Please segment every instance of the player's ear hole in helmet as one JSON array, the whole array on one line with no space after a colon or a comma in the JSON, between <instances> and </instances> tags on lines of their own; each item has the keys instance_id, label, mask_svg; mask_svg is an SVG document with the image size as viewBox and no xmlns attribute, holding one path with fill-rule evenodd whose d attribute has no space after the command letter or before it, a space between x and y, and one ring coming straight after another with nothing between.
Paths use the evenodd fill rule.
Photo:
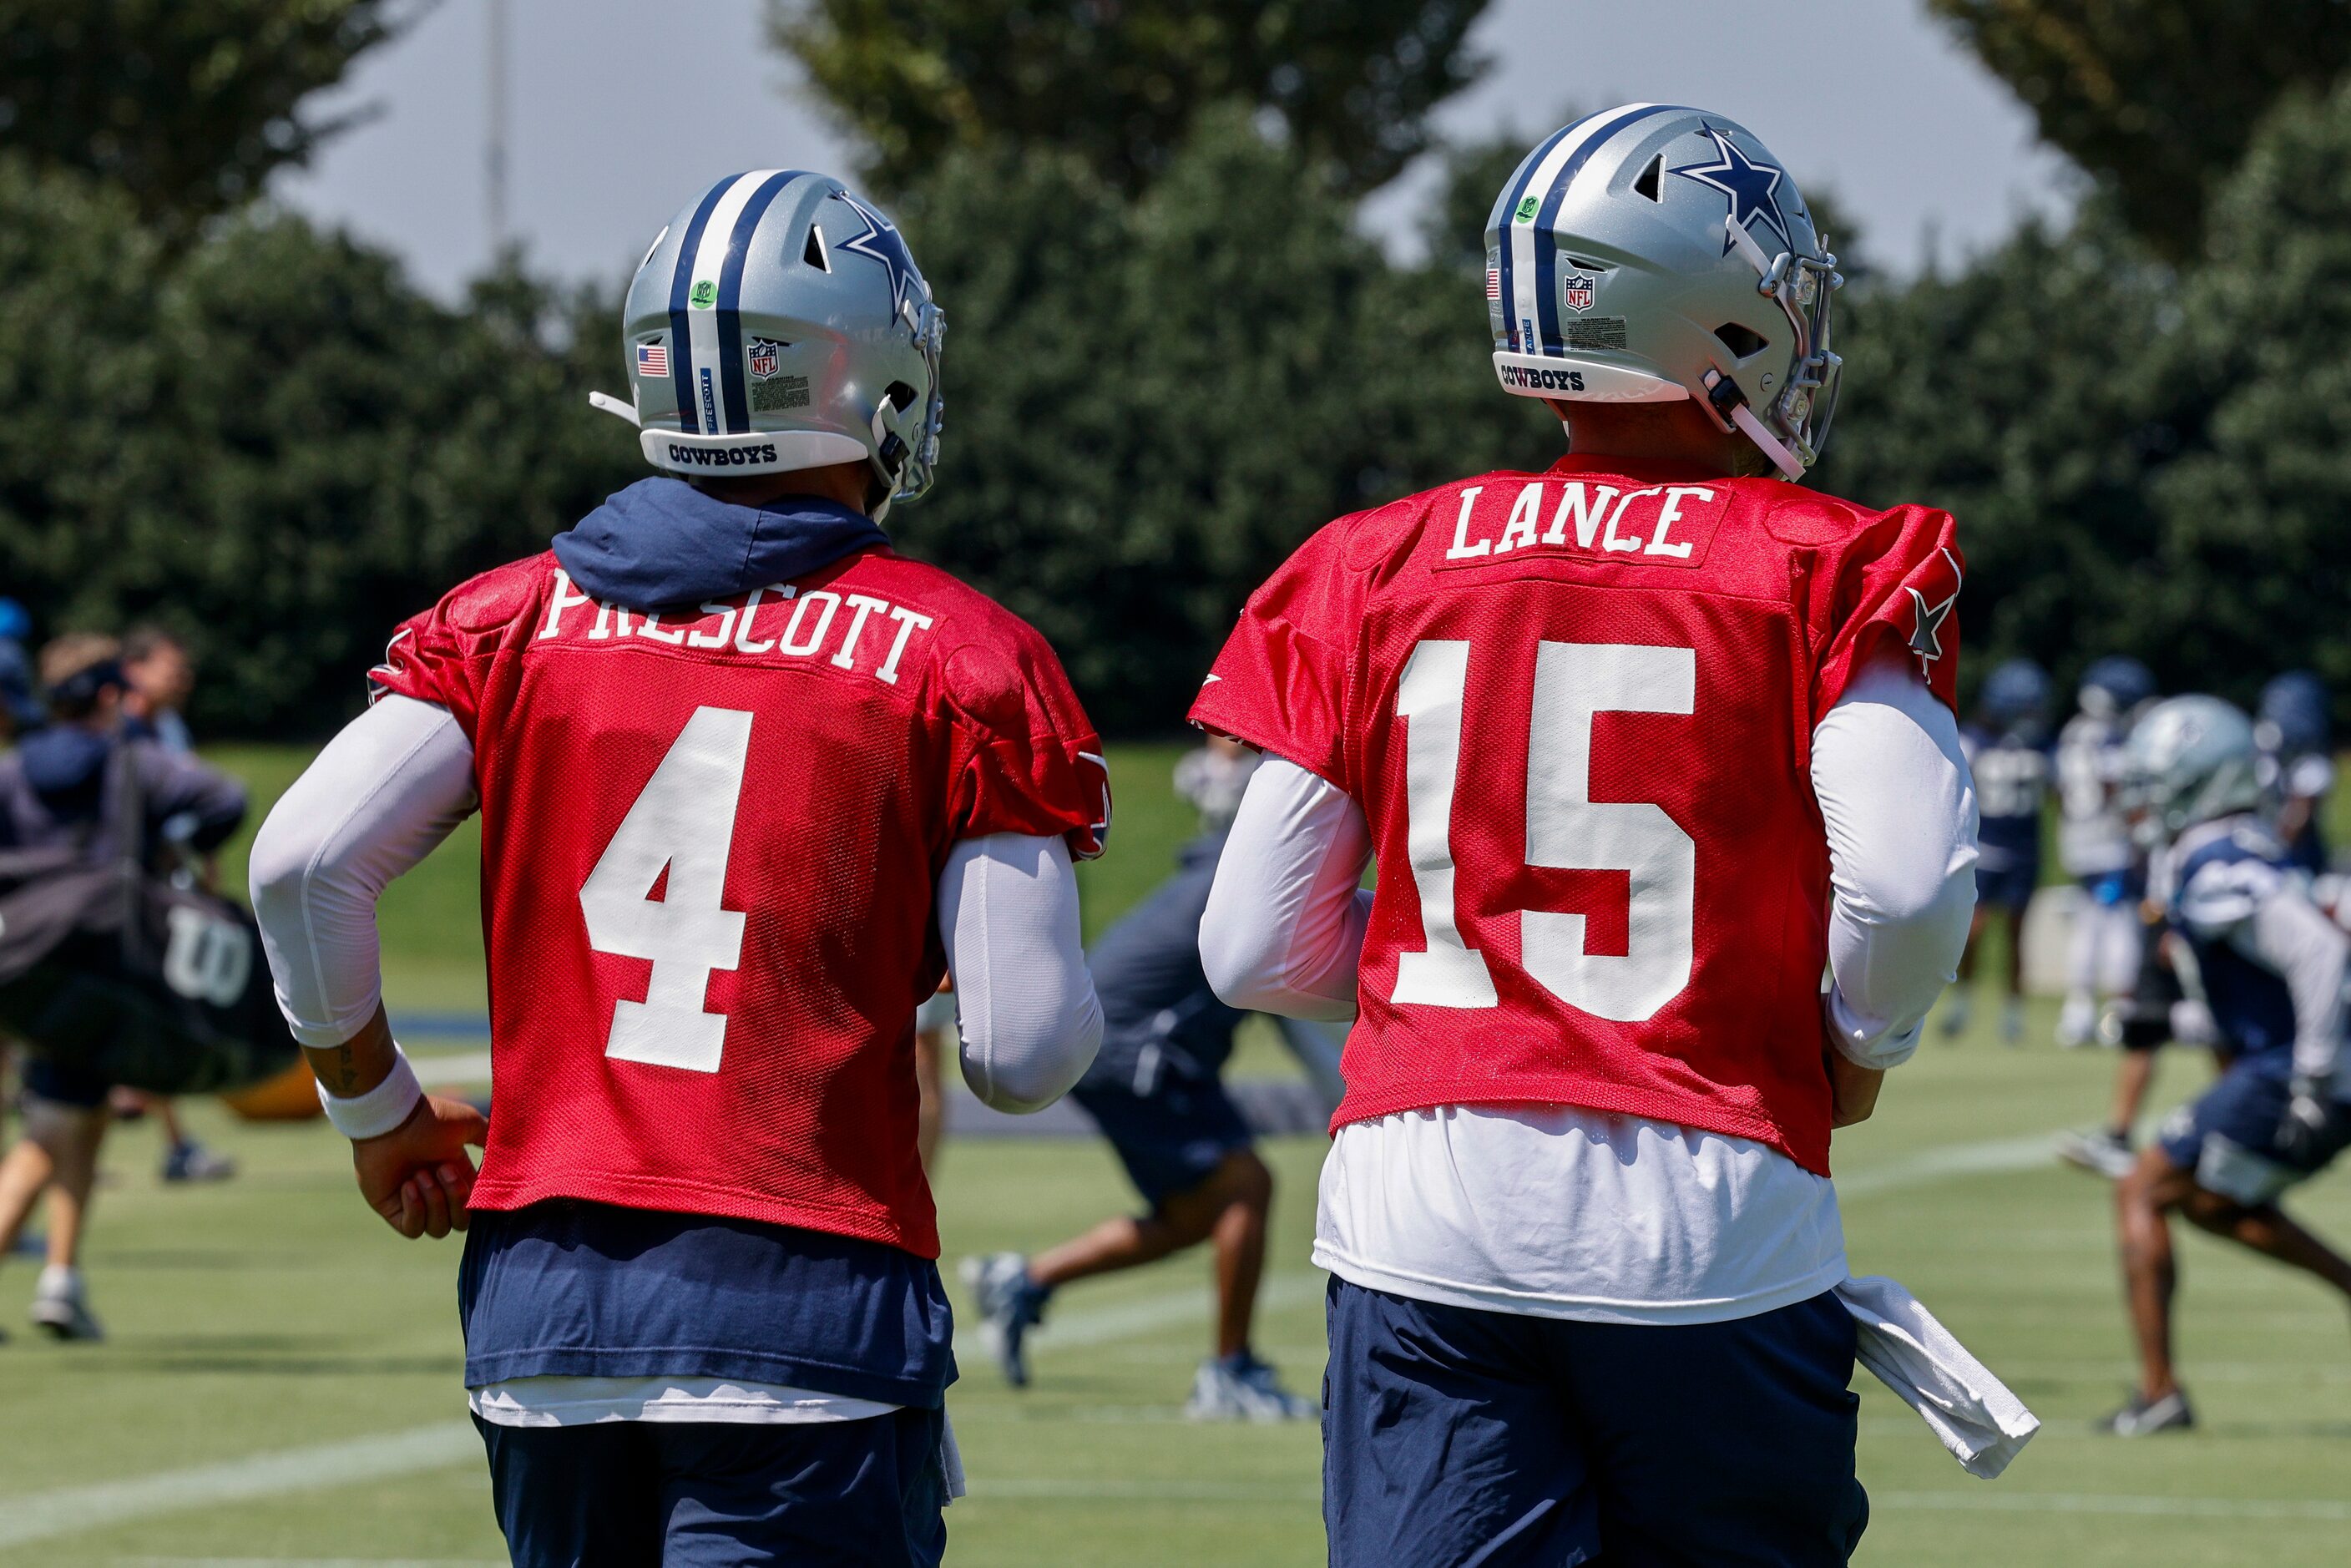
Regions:
<instances>
[{"instance_id":1,"label":"player's ear hole in helmet","mask_svg":"<svg viewBox=\"0 0 2351 1568\"><path fill-rule=\"evenodd\" d=\"M655 466L688 478L744 477L863 461L875 476L877 521L893 500L917 499L931 485L944 417L939 370L945 318L899 232L885 215L827 174L766 169L721 179L677 214L655 239L631 283L623 308L622 350L631 383L630 402L591 393L592 404L636 423L644 456Z\"/></svg>"},{"instance_id":2,"label":"player's ear hole in helmet","mask_svg":"<svg viewBox=\"0 0 2351 1568\"><path fill-rule=\"evenodd\" d=\"M1515 169L1489 215L1487 293L1497 375L1507 392L1552 401L1642 403L1696 400L1720 430L1743 434L1770 469L1797 479L1824 449L1841 381L1842 361L1830 346L1831 298L1843 280L1792 178L1753 135L1728 118L1680 106L1629 104L1583 119L1546 138Z\"/></svg>"}]
</instances>

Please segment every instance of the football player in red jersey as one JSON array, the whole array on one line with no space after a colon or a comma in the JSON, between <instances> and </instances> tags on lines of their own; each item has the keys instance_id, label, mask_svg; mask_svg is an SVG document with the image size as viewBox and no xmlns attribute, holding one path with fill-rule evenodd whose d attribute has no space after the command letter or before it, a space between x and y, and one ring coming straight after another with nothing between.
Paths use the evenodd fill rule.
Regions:
<instances>
[{"instance_id":1,"label":"football player in red jersey","mask_svg":"<svg viewBox=\"0 0 2351 1568\"><path fill-rule=\"evenodd\" d=\"M253 852L254 894L282 1007L308 1051L369 1203L407 1237L469 1229L459 1285L470 1404L489 1453L496 1512L517 1563L937 1563L958 1476L942 1404L954 1367L932 1197L918 1157L914 1012L954 962L966 1081L998 1108L1031 1111L1061 1096L1092 1058L1102 1022L1081 949L1071 857L1099 853L1110 813L1100 747L1052 652L1031 628L948 575L894 554L879 526L890 504L926 487L938 435L940 315L895 228L831 177L766 170L719 181L663 231L635 277L622 314L633 403L655 476L617 494L539 554L478 576L401 627L371 680L378 701L331 743L274 811ZM496 1116L423 1095L381 1008L373 907L382 887L480 810Z\"/></svg>"},{"instance_id":2,"label":"football player in red jersey","mask_svg":"<svg viewBox=\"0 0 2351 1568\"><path fill-rule=\"evenodd\" d=\"M1527 156L1497 202L1487 239L1496 367L1506 391L1547 401L1566 423L1570 454L1546 471L1489 473L1330 523L1253 595L1192 716L1270 754L1249 785L1201 928L1207 972L1233 1006L1354 1019L1320 1199L1315 1260L1330 1270L1325 1514L1334 1563L1843 1563L1867 1518L1855 1468L1856 1323L1829 1158L1831 1128L1865 1117L1960 954L1973 900L1975 805L1952 712L1961 560L1948 515L1918 506L1877 512L1795 486L1823 438L1840 368L1827 340L1834 265L1788 175L1744 128L1691 109L1633 104L1567 126ZM1383 869L1375 894L1355 891L1370 857Z\"/></svg>"}]
</instances>

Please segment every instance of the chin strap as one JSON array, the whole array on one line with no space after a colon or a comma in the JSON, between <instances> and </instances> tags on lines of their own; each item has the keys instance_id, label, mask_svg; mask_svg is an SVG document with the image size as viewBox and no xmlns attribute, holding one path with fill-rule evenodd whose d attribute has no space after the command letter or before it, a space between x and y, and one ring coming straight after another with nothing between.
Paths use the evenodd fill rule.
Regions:
<instances>
[{"instance_id":1,"label":"chin strap","mask_svg":"<svg viewBox=\"0 0 2351 1568\"><path fill-rule=\"evenodd\" d=\"M1784 477L1793 482L1802 478L1806 468L1797 455L1764 425L1736 382L1709 368L1703 380L1708 391L1708 402L1718 416L1748 436L1770 458Z\"/></svg>"},{"instance_id":2,"label":"chin strap","mask_svg":"<svg viewBox=\"0 0 2351 1568\"><path fill-rule=\"evenodd\" d=\"M591 391L587 395L590 407L623 419L633 427L641 427L640 416L632 404L601 392Z\"/></svg>"}]
</instances>

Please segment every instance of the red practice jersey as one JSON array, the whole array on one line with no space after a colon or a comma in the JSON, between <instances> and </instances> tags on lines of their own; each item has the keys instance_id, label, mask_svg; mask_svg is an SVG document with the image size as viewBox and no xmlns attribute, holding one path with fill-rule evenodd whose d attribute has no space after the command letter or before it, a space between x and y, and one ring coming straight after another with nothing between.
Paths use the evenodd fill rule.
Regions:
<instances>
[{"instance_id":1,"label":"red practice jersey","mask_svg":"<svg viewBox=\"0 0 2351 1568\"><path fill-rule=\"evenodd\" d=\"M550 552L486 572L400 628L372 683L380 689L447 706L472 741L483 816L483 916L487 946L496 1106L473 1207L501 1210L560 1197L788 1224L938 1254L934 1207L916 1154L912 1015L945 970L934 915L935 885L954 841L990 834L1067 835L1075 854L1098 854L1110 811L1100 746L1050 646L1027 624L946 574L877 547L779 586L674 615L631 614L579 592Z\"/></svg>"},{"instance_id":2,"label":"red practice jersey","mask_svg":"<svg viewBox=\"0 0 2351 1568\"><path fill-rule=\"evenodd\" d=\"M1332 1125L1442 1104L1569 1104L1760 1140L1825 1175L1831 1112L1820 1004L1830 891L1824 829L1809 781L1810 735L1856 670L1876 656L1908 659L1947 704L1953 700L1961 562L1948 514L1916 507L1877 513L1776 480L1706 478L1671 468L1570 457L1545 474L1492 473L1330 523L1253 595L1191 714L1195 721L1293 761L1348 792L1365 810L1381 873L1360 968L1359 1019L1343 1053L1348 1092Z\"/></svg>"}]
</instances>

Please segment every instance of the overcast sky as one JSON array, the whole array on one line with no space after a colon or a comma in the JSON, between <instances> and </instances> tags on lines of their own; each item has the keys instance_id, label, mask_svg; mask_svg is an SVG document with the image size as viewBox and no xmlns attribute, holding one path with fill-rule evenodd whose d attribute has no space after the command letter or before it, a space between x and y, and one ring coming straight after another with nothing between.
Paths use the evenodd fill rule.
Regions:
<instances>
[{"instance_id":1,"label":"overcast sky","mask_svg":"<svg viewBox=\"0 0 2351 1568\"><path fill-rule=\"evenodd\" d=\"M1949 258L1997 239L2025 208L2063 209L2073 187L2065 164L2033 143L2028 114L1910 0L1811 0L1800 5L1742 0L1496 0L1475 37L1496 66L1485 81L1439 111L1441 129L1465 138L1511 128L1531 141L1552 128L1562 109L1644 99L1714 108L1748 124L1811 189L1828 187L1865 228L1871 256L1902 271L1917 267L1932 242ZM759 0L511 0L509 215L533 267L573 277L621 277L674 210L721 174L773 164L850 173L843 144L761 36ZM491 252L486 193L487 7L481 0L447 0L402 40L365 57L323 108L377 107L379 117L331 143L312 169L282 178L279 197L398 252L426 287L446 295L480 269ZM1426 179L1408 174L1367 208L1367 224L1390 238L1409 231Z\"/></svg>"}]
</instances>

